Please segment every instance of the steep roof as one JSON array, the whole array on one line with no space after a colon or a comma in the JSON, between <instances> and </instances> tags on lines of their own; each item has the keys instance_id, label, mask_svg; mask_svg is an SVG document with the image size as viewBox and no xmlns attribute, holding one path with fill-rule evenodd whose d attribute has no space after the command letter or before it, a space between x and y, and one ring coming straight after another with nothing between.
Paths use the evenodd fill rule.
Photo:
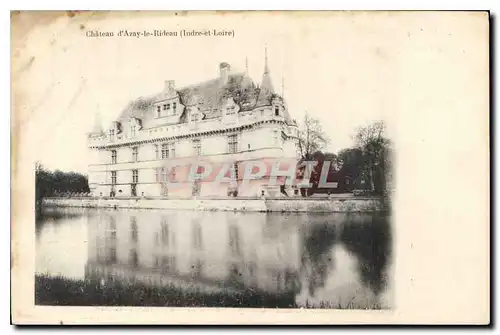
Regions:
<instances>
[{"instance_id":1,"label":"steep roof","mask_svg":"<svg viewBox=\"0 0 500 335\"><path fill-rule=\"evenodd\" d=\"M275 93L270 74L269 70L266 65L265 71L263 75L260 88L262 89L260 90L266 91L272 94Z\"/></svg>"},{"instance_id":2,"label":"steep roof","mask_svg":"<svg viewBox=\"0 0 500 335\"><path fill-rule=\"evenodd\" d=\"M198 106L200 110L204 115L204 119L210 119L217 118L222 116L222 108L227 98L232 97L235 103L239 105L241 111L253 110L256 107L269 106L275 94L270 79L269 72L266 65L266 73L264 73L263 81L260 88L256 86L252 79L247 75L243 73L237 73L229 74L225 84L220 77L175 90L179 96L181 104L185 106ZM130 102L124 109L116 121L121 122L125 122L133 117L141 119L143 125L147 128L150 120L154 119L154 113L147 111L151 111L154 103L165 99L165 91L145 97L140 97ZM181 123L186 118L181 117Z\"/></svg>"}]
</instances>

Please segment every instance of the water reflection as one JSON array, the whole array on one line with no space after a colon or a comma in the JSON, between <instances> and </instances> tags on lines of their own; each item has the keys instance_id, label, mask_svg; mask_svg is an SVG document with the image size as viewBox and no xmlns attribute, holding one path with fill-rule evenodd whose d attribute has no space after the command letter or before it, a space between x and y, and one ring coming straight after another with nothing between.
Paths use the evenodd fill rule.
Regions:
<instances>
[{"instance_id":1,"label":"water reflection","mask_svg":"<svg viewBox=\"0 0 500 335\"><path fill-rule=\"evenodd\" d=\"M73 272L71 268L79 267L84 269L83 278L103 282L139 283L151 287L173 286L183 291L222 292L228 295L238 292L263 292L274 295L292 297L295 306L343 308L360 308L387 307L387 303L380 300L380 296L390 288L387 282L391 249L390 228L386 217L373 214L305 214L208 212L166 211L58 210L57 218L44 221L37 233L40 237L50 233L53 225L62 225L75 218L86 219L77 222L86 227L87 236L69 234L72 230L66 230L52 239L52 243L85 240L88 251L80 255L80 261L66 264L55 271L48 266L38 266L43 260L61 257L41 238L37 239L37 272L52 275Z\"/></svg>"}]
</instances>

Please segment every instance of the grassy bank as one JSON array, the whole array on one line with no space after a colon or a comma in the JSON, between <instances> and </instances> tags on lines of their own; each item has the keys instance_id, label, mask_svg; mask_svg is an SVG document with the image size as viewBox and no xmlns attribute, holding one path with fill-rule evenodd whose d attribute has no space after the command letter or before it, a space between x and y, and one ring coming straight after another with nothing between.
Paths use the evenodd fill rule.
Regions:
<instances>
[{"instance_id":1,"label":"grassy bank","mask_svg":"<svg viewBox=\"0 0 500 335\"><path fill-rule=\"evenodd\" d=\"M207 293L199 291L183 291L171 286L159 287L150 287L140 284L126 284L115 281L111 284L102 285L96 280L72 280L60 277L50 277L38 274L35 278L35 305L91 306L152 306L175 307L254 307L287 308L295 307L292 295L258 293L250 290L234 293Z\"/></svg>"},{"instance_id":2,"label":"grassy bank","mask_svg":"<svg viewBox=\"0 0 500 335\"><path fill-rule=\"evenodd\" d=\"M379 309L383 308L377 303L369 306L359 306L355 303L336 305L326 302L315 304L307 301L303 307L296 304L294 294L272 294L250 290L234 293L209 293L197 291L186 292L172 286L159 287L150 287L140 284L124 284L116 281L111 284L103 285L94 280L72 280L60 277L50 277L38 274L35 278L35 305L68 306L118 306L161 307L234 307L257 308L314 308L337 309Z\"/></svg>"}]
</instances>

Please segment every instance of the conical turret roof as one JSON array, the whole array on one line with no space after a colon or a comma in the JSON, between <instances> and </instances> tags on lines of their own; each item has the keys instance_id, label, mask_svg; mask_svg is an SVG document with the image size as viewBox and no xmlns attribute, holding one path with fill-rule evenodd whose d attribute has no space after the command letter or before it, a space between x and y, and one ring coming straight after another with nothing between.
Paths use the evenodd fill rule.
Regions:
<instances>
[{"instance_id":1,"label":"conical turret roof","mask_svg":"<svg viewBox=\"0 0 500 335\"><path fill-rule=\"evenodd\" d=\"M267 52L267 48L266 46L265 53L265 66L263 75L262 80L260 86L261 92L265 92L267 94L271 94L275 93L271 78L269 69L268 65Z\"/></svg>"}]
</instances>

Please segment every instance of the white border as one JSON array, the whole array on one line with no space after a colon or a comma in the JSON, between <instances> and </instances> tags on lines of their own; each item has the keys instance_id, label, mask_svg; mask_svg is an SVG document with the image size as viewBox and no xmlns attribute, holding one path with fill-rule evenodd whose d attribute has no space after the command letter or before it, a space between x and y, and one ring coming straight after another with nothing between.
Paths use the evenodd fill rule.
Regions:
<instances>
[{"instance_id":1,"label":"white border","mask_svg":"<svg viewBox=\"0 0 500 335\"><path fill-rule=\"evenodd\" d=\"M491 9L493 14L498 12L500 2L496 0L484 1L457 1L449 2L434 0L407 1L403 3L398 1L379 1L375 3L371 1L351 1L333 4L327 7L327 2L319 0L297 1L288 1L281 4L258 0L243 3L231 1L192 1L187 0L169 3L146 0L137 1L123 0L114 5L104 4L102 0L73 1L71 4L66 2L50 0L40 1L29 1L19 0L2 2L1 6L7 7L2 12L2 54L4 67L1 67L4 86L1 91L2 99L6 106L6 110L10 110L10 69L6 65L10 60L10 49L6 46L10 45L10 15L7 9L18 9L22 10L35 9L106 9L171 9L175 10L180 9L190 10L199 9L210 9L221 8L234 10L243 9L306 9L310 10L321 9L340 9L345 10L368 9L378 10L391 9L424 10L422 9L472 10ZM9 226L10 218L10 165L4 164L0 176L0 186L4 193L0 203L4 229ZM0 125L2 126L0 146L3 153L10 156L10 113L6 112L1 114L5 119ZM2 313L5 321L1 323L4 327L11 320L5 320L10 313L10 293L6 289L9 285L2 285L4 294ZM10 245L10 238L8 232L3 231L1 244L5 246ZM10 258L5 250L2 255L2 265L5 270L10 262ZM492 94L500 96L498 86ZM14 330L11 326L9 329L2 329L2 333ZM498 45L498 33L495 33L495 44ZM432 333L437 330L423 329L427 333ZM498 116L495 125L498 130ZM48 333L51 329L41 330ZM342 328L334 331L344 331ZM496 199L495 206L500 200ZM498 154L498 144L497 149L496 154Z\"/></svg>"}]
</instances>

